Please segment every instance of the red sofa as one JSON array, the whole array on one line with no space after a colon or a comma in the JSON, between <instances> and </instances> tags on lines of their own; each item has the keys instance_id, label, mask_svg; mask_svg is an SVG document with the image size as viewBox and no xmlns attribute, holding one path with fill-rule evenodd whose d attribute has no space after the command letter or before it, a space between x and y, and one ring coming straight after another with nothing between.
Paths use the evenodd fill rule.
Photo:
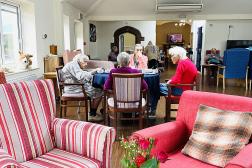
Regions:
<instances>
[{"instance_id":1,"label":"red sofa","mask_svg":"<svg viewBox=\"0 0 252 168\"><path fill-rule=\"evenodd\" d=\"M199 105L203 104L225 110L241 111L246 112L252 112L252 98L221 94L204 92L190 91L185 91L182 96L180 102L176 121L162 124L141 130L134 133L132 135L141 138L153 137L158 139L157 147L151 152L156 153L160 151L164 151L168 153L168 160L164 163L160 163L160 168L213 168L217 167L203 162L185 155L181 153L181 150L186 143L192 131L198 109ZM252 143L250 143L239 152L226 166L226 168L252 168L252 161L251 157L252 153Z\"/></svg>"}]
</instances>

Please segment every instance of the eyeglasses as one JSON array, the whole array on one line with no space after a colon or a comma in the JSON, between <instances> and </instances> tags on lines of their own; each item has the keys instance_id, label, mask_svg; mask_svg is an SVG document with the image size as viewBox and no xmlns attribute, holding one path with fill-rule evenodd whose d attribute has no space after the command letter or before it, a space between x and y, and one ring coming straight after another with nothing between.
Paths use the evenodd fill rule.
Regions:
<instances>
[{"instance_id":1,"label":"eyeglasses","mask_svg":"<svg viewBox=\"0 0 252 168\"><path fill-rule=\"evenodd\" d=\"M136 49L136 51L142 51L142 49Z\"/></svg>"}]
</instances>

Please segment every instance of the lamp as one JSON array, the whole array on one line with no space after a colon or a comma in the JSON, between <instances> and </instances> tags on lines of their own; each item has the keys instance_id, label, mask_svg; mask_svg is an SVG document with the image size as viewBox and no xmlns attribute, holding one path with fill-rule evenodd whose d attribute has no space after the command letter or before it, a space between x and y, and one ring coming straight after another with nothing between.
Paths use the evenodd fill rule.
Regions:
<instances>
[{"instance_id":1,"label":"lamp","mask_svg":"<svg viewBox=\"0 0 252 168\"><path fill-rule=\"evenodd\" d=\"M177 28L178 26L181 27L187 25L185 24L189 22L190 24L192 21L193 20L188 20L188 21L184 19L183 19L178 22L174 24Z\"/></svg>"}]
</instances>

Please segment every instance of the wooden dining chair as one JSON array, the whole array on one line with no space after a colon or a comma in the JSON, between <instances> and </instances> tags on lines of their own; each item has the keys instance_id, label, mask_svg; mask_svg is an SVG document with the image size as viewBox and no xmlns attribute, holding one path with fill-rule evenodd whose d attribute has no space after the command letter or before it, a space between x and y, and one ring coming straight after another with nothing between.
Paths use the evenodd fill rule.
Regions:
<instances>
[{"instance_id":1,"label":"wooden dining chair","mask_svg":"<svg viewBox=\"0 0 252 168\"><path fill-rule=\"evenodd\" d=\"M114 73L113 75L112 73L113 81L113 89L112 93L113 97L107 99L108 112L107 112L109 120L113 120L113 126L117 131L118 125L118 120L139 120L139 129L143 129L143 121L146 113L148 120L147 105L147 91L145 90L141 90L141 83L143 79L143 74L138 73L136 74L122 74ZM121 114L123 113L132 113L131 117ZM133 115L136 114L135 116Z\"/></svg>"},{"instance_id":2,"label":"wooden dining chair","mask_svg":"<svg viewBox=\"0 0 252 168\"><path fill-rule=\"evenodd\" d=\"M56 67L57 77L57 82L59 90L60 100L60 117L64 116L62 114L63 112L65 117L66 117L66 113L67 107L78 107L77 111L77 115L80 120L79 111L80 113L80 107L85 107L85 113L86 121L88 121L88 106L90 103L90 99L87 95L84 88L84 84L82 83L65 83L64 80L64 76L62 71L63 67L58 67L57 69ZM82 88L82 93L81 93L72 94L64 93L64 87L68 87L66 86L78 86ZM68 102L76 102L79 104L68 104Z\"/></svg>"},{"instance_id":3,"label":"wooden dining chair","mask_svg":"<svg viewBox=\"0 0 252 168\"><path fill-rule=\"evenodd\" d=\"M173 108L171 108L171 105L174 104L179 104L180 98L182 96L177 96L173 95L171 91L173 87L188 86L192 87L191 88L191 90L199 90L201 79L201 74L198 70L198 72L196 76L195 81L191 84L169 84L167 85L168 89L168 94L169 95L165 96L166 101L165 105L166 103L166 109L165 120L166 122L170 121L176 118L171 117L171 112L173 111L177 111L177 109Z\"/></svg>"}]
</instances>

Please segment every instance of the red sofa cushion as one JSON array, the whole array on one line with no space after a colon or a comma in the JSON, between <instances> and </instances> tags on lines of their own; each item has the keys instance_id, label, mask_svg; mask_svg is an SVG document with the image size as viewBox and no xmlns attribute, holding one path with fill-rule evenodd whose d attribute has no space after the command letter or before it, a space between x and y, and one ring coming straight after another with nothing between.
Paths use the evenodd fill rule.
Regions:
<instances>
[{"instance_id":1,"label":"red sofa cushion","mask_svg":"<svg viewBox=\"0 0 252 168\"><path fill-rule=\"evenodd\" d=\"M194 168L217 168L217 167L200 161L196 159L189 157L181 153L181 151L179 151L175 153L170 155L165 163L161 163L160 166L160 168L173 168L177 167L182 168L189 168L187 167Z\"/></svg>"}]
</instances>

